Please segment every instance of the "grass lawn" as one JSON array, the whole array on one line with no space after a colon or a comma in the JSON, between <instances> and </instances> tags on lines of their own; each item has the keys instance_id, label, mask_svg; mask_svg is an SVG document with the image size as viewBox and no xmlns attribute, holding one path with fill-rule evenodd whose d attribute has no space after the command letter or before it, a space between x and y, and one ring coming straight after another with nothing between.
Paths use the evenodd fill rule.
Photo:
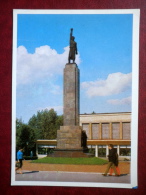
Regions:
<instances>
[{"instance_id":1,"label":"grass lawn","mask_svg":"<svg viewBox=\"0 0 146 195\"><path fill-rule=\"evenodd\" d=\"M44 158L36 160L33 160L32 163L41 163L56 164L66 164L81 165L102 165L107 163L107 160L101 159L96 157L84 158L73 158L57 157L44 157Z\"/></svg>"}]
</instances>

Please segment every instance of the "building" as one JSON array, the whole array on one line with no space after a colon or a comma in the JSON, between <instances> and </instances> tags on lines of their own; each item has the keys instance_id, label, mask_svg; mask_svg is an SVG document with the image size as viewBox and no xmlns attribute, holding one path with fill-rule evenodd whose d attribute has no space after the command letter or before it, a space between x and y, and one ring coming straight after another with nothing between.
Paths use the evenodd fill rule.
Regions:
<instances>
[{"instance_id":1,"label":"building","mask_svg":"<svg viewBox=\"0 0 146 195\"><path fill-rule=\"evenodd\" d=\"M131 151L131 113L129 112L122 112L118 113L108 113L94 114L96 113L90 114L81 114L80 117L80 125L85 132L86 130L87 138L87 145L89 149L90 152L94 153L96 157L104 157L108 155L108 144L113 144L116 149L119 156L119 158L123 158L130 159ZM56 147L56 140L37 140L36 145L36 152L38 156L39 157L43 157L47 155L50 151Z\"/></svg>"},{"instance_id":2,"label":"building","mask_svg":"<svg viewBox=\"0 0 146 195\"><path fill-rule=\"evenodd\" d=\"M82 127L84 131L85 129L88 138L87 140L88 148L94 148L95 150L95 155L96 157L101 156L107 156L108 154L108 144L113 144L116 149L117 147L117 151L118 155L124 157L124 156L129 157L131 152L130 146L131 144L131 113L127 112L123 112L125 113L112 113L92 114L84 114L80 115L80 124Z\"/></svg>"}]
</instances>

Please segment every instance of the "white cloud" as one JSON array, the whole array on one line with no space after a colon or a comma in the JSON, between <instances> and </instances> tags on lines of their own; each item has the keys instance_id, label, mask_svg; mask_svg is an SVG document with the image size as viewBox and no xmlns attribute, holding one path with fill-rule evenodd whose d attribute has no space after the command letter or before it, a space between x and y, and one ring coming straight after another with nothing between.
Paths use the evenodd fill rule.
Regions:
<instances>
[{"instance_id":1,"label":"white cloud","mask_svg":"<svg viewBox=\"0 0 146 195\"><path fill-rule=\"evenodd\" d=\"M130 89L131 85L132 77L132 73L124 74L120 72L116 72L118 73L109 74L106 80L100 80L87 82L83 82L81 85L82 89L84 89L88 97L99 96L106 96L118 94L127 90Z\"/></svg>"},{"instance_id":2,"label":"white cloud","mask_svg":"<svg viewBox=\"0 0 146 195\"><path fill-rule=\"evenodd\" d=\"M32 53L28 53L27 49L23 46L19 46L17 50L17 85L22 84L27 84L44 79L47 77L52 77L55 75L62 75L63 71L63 69L68 61L68 59L69 47L65 47L64 50L65 51L61 54L58 54L56 50L55 49L51 49L50 46L46 45L47 46L42 46L38 48L35 49L35 53L31 54ZM76 63L79 64L80 64L80 55L77 55L76 58Z\"/></svg>"},{"instance_id":3,"label":"white cloud","mask_svg":"<svg viewBox=\"0 0 146 195\"><path fill-rule=\"evenodd\" d=\"M110 104L115 105L130 105L131 103L131 97L126 97L128 98L118 99L113 99L106 101Z\"/></svg>"}]
</instances>

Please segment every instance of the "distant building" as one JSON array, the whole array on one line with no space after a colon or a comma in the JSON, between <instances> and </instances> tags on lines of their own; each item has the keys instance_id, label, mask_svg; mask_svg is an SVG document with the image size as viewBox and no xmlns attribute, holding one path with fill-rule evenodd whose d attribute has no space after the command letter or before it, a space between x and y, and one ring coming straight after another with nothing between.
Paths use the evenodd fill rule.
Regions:
<instances>
[{"instance_id":1,"label":"distant building","mask_svg":"<svg viewBox=\"0 0 146 195\"><path fill-rule=\"evenodd\" d=\"M129 112L121 112L117 113L107 113L95 114L97 113L89 114L81 114L80 117L80 125L85 132L86 130L87 138L87 145L89 149L90 152L94 153L96 157L106 157L108 154L108 144L113 144L116 149L117 149L117 153L119 154L119 158L124 158L129 159L131 154L131 113ZM36 152L39 158L47 155L53 148L56 148L57 142L56 144L56 140L37 140L36 145Z\"/></svg>"},{"instance_id":2,"label":"distant building","mask_svg":"<svg viewBox=\"0 0 146 195\"><path fill-rule=\"evenodd\" d=\"M88 148L91 148L95 150L95 155L96 157L101 156L107 156L108 154L108 144L113 144L116 149L117 147L117 152L120 156L125 157L123 156L130 157L131 151L131 113L129 112L123 112L121 113L112 113L92 114L81 114L80 117L80 126L81 124L83 130L85 130L88 138L87 140Z\"/></svg>"}]
</instances>

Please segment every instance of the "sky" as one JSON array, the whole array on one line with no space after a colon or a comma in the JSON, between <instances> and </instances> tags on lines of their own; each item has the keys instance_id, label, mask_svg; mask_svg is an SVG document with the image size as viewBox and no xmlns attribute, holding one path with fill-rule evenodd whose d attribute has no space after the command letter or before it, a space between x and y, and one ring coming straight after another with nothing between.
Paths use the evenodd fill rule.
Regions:
<instances>
[{"instance_id":1,"label":"sky","mask_svg":"<svg viewBox=\"0 0 146 195\"><path fill-rule=\"evenodd\" d=\"M69 44L70 29L73 28L73 34L77 43L78 53L75 61L80 71L80 114L90 114L94 111L96 113L127 112L131 111L132 60L132 36L133 14L18 14L17 21L17 46L16 83L16 117L27 123L32 116L41 110L54 108L58 115L63 114L63 70L68 62Z\"/></svg>"}]
</instances>

